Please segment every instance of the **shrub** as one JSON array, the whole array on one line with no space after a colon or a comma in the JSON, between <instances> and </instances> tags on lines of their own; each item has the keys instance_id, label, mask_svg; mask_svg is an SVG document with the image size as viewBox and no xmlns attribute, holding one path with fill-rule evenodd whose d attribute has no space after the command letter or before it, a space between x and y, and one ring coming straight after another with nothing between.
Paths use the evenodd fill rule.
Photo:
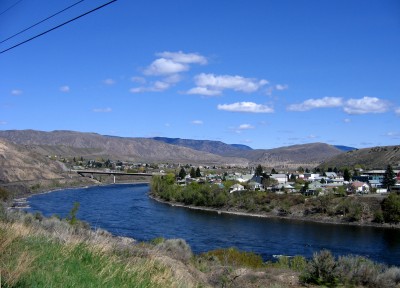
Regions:
<instances>
[{"instance_id":1,"label":"shrub","mask_svg":"<svg viewBox=\"0 0 400 288\"><path fill-rule=\"evenodd\" d=\"M1 187L0 188L0 201L5 201L9 200L10 195L9 191Z\"/></svg>"},{"instance_id":2,"label":"shrub","mask_svg":"<svg viewBox=\"0 0 400 288\"><path fill-rule=\"evenodd\" d=\"M180 260L186 263L191 259L193 255L192 251L190 247L186 242L185 240L181 239L168 239L156 245L156 248L161 251L167 252L167 254L173 258Z\"/></svg>"},{"instance_id":3,"label":"shrub","mask_svg":"<svg viewBox=\"0 0 400 288\"><path fill-rule=\"evenodd\" d=\"M75 202L73 208L70 210L69 215L67 218L67 219L71 225L75 225L78 221L77 217L76 217L80 204L77 202Z\"/></svg>"},{"instance_id":4,"label":"shrub","mask_svg":"<svg viewBox=\"0 0 400 288\"><path fill-rule=\"evenodd\" d=\"M389 196L382 201L381 206L382 209L385 222L390 223L396 223L400 222L400 195L394 194L396 193L391 193Z\"/></svg>"},{"instance_id":5,"label":"shrub","mask_svg":"<svg viewBox=\"0 0 400 288\"><path fill-rule=\"evenodd\" d=\"M378 276L376 280L376 286L382 288L384 288L399 287L400 281L400 268L396 267L391 267L379 275Z\"/></svg>"},{"instance_id":6,"label":"shrub","mask_svg":"<svg viewBox=\"0 0 400 288\"><path fill-rule=\"evenodd\" d=\"M252 252L239 251L237 248L232 247L227 249L219 249L207 252L202 254L201 256L210 259L214 257L218 258L221 264L225 266L243 267L254 268L260 268L264 266L263 260L261 256Z\"/></svg>"},{"instance_id":7,"label":"shrub","mask_svg":"<svg viewBox=\"0 0 400 288\"><path fill-rule=\"evenodd\" d=\"M372 261L364 257L358 256L351 256L343 256L339 257L334 273L335 273L337 279L339 279L342 284L353 285L370 285L375 282L377 277L384 267L382 265L376 264Z\"/></svg>"},{"instance_id":8,"label":"shrub","mask_svg":"<svg viewBox=\"0 0 400 288\"><path fill-rule=\"evenodd\" d=\"M157 245L162 243L166 240L165 239L164 237L158 237L153 239L149 242L155 245Z\"/></svg>"},{"instance_id":9,"label":"shrub","mask_svg":"<svg viewBox=\"0 0 400 288\"><path fill-rule=\"evenodd\" d=\"M7 219L7 210L4 204L0 202L0 221L6 221Z\"/></svg>"},{"instance_id":10,"label":"shrub","mask_svg":"<svg viewBox=\"0 0 400 288\"><path fill-rule=\"evenodd\" d=\"M379 223L383 223L384 221L384 216L382 210L378 209L380 210L376 210L374 213L374 217L373 222Z\"/></svg>"},{"instance_id":11,"label":"shrub","mask_svg":"<svg viewBox=\"0 0 400 288\"><path fill-rule=\"evenodd\" d=\"M334 285L336 281L334 272L336 265L335 259L331 252L327 250L322 250L322 251L314 253L312 260L308 264L306 269L300 277L301 281L305 283L314 283L319 285L323 284L324 285Z\"/></svg>"},{"instance_id":12,"label":"shrub","mask_svg":"<svg viewBox=\"0 0 400 288\"><path fill-rule=\"evenodd\" d=\"M290 267L292 270L300 272L300 271L304 271L304 268L305 270L307 266L307 262L305 258L305 257L297 255L290 259Z\"/></svg>"}]
</instances>

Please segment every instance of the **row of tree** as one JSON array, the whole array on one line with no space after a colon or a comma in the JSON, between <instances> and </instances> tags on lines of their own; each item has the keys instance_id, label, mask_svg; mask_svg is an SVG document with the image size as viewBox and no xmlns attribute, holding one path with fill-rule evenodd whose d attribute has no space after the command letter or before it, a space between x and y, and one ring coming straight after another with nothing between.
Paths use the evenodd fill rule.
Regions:
<instances>
[{"instance_id":1,"label":"row of tree","mask_svg":"<svg viewBox=\"0 0 400 288\"><path fill-rule=\"evenodd\" d=\"M191 167L189 174L191 178L197 178L202 176L201 173L200 169L198 166L197 169L194 169L194 167ZM182 179L186 179L184 178L188 175L184 167L182 167L179 172L178 175L179 178Z\"/></svg>"}]
</instances>

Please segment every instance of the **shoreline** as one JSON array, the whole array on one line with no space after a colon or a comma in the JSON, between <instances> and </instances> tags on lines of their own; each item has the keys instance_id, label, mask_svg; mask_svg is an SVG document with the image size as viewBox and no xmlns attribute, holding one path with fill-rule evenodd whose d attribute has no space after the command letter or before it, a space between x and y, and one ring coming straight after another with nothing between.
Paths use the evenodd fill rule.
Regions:
<instances>
[{"instance_id":1,"label":"shoreline","mask_svg":"<svg viewBox=\"0 0 400 288\"><path fill-rule=\"evenodd\" d=\"M280 219L288 221L293 221L310 222L323 224L355 226L360 227L369 227L389 229L400 229L400 224L395 225L393 224L366 223L342 222L330 218L326 219L317 219L292 216L282 216L270 214L265 214L253 213L242 211L234 211L222 209L200 206L187 205L177 202L168 202L152 195L150 190L147 196L152 200L175 207L183 208L202 211L214 212L220 215L221 214L250 217L276 219ZM147 184L150 188L149 182L124 182L122 183L96 183L85 185L60 187L56 189L45 190L37 193L25 193L15 198L11 199L7 205L8 209L22 209L20 208L11 206L18 201L17 200L25 198L28 204L28 198L33 196L55 192L62 190L73 189L79 189L100 186L123 185Z\"/></svg>"},{"instance_id":2,"label":"shoreline","mask_svg":"<svg viewBox=\"0 0 400 288\"><path fill-rule=\"evenodd\" d=\"M19 207L13 207L11 206L15 203L19 201L17 200L24 199L28 204L28 199L33 196L37 195L41 195L50 193L55 192L62 190L73 189L81 189L93 187L117 185L126 185L145 184L149 184L149 182L122 182L120 183L85 183L86 185L71 186L59 187L55 189L48 189L50 190L45 189L42 191L35 193L36 192L27 193L23 193L11 199L6 202L6 207L9 209L22 209Z\"/></svg>"},{"instance_id":3,"label":"shoreline","mask_svg":"<svg viewBox=\"0 0 400 288\"><path fill-rule=\"evenodd\" d=\"M175 207L204 211L217 213L218 215L223 214L241 216L271 219L280 219L290 221L308 222L324 224L339 225L355 226L360 227L368 227L388 229L400 229L400 224L395 225L391 224L367 223L356 223L348 222L330 221L327 219L320 219L302 218L294 216L281 216L270 214L263 214L253 213L238 211L231 211L223 209L214 208L201 206L197 206L187 205L177 202L169 202L153 196L154 195L149 194L149 198L153 199L155 201Z\"/></svg>"}]
</instances>

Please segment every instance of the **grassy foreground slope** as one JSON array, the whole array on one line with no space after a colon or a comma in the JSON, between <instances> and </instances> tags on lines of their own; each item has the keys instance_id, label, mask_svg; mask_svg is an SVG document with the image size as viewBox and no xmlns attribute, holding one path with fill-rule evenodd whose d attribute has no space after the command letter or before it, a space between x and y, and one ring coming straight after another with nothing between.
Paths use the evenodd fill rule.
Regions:
<instances>
[{"instance_id":1,"label":"grassy foreground slope","mask_svg":"<svg viewBox=\"0 0 400 288\"><path fill-rule=\"evenodd\" d=\"M145 247L133 249L130 241L113 237L104 231L93 232L89 230L74 227L55 218L41 220L41 224L31 215L24 217L23 222L17 221L0 222L0 259L1 287L199 287L198 281L183 269L178 266L167 265L160 255L156 253L150 254Z\"/></svg>"},{"instance_id":2,"label":"grassy foreground slope","mask_svg":"<svg viewBox=\"0 0 400 288\"><path fill-rule=\"evenodd\" d=\"M282 257L276 262L264 262L260 256L250 252L242 252L234 248L220 249L194 256L184 240L178 239L167 240L160 238L147 243L140 243L128 238L116 237L103 230L89 230L88 226L72 217L63 221L55 217L45 218L38 214L30 214L5 210L0 204L0 287L177 287L265 287L269 288L328 287L376 287L385 288L400 287L400 268L375 263L366 258L357 256L343 256L336 258L328 251L324 250L314 254L313 258L308 260L301 256L296 256L292 258Z\"/></svg>"}]
</instances>

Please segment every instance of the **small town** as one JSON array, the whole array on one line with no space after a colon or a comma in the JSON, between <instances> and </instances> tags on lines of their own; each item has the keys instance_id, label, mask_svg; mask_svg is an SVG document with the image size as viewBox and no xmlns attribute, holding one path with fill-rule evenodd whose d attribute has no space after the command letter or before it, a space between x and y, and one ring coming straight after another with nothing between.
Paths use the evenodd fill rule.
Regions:
<instances>
[{"instance_id":1,"label":"small town","mask_svg":"<svg viewBox=\"0 0 400 288\"><path fill-rule=\"evenodd\" d=\"M389 192L400 192L400 168L394 169L389 165L386 170L382 169L365 170L359 167L347 169L328 168L326 172L318 168L314 168L312 172L307 168L300 167L294 172L276 171L273 167L269 172L265 171L261 165L252 168L213 166L194 166L190 164L174 164L134 163L127 161L118 161L99 159L86 160L81 157L75 157L71 159L67 159L61 156L47 156L53 160L57 159L70 165L72 170L84 170L110 172L117 171L129 173L154 173L158 174L175 173L177 185L184 186L194 182L201 184L206 183L220 185L226 181L236 182L229 189L231 193L243 191L264 191L282 194L300 193L306 196L321 196L329 194L340 194L341 196L375 194L381 194ZM385 180L386 173L390 173L392 181Z\"/></svg>"}]
</instances>

